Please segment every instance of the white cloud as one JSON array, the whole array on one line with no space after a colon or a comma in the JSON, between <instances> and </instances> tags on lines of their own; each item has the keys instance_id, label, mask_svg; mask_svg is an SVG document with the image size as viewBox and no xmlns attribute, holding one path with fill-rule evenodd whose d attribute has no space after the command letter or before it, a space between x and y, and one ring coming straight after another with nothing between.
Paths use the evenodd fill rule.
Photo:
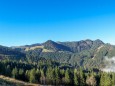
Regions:
<instances>
[{"instance_id":1,"label":"white cloud","mask_svg":"<svg viewBox=\"0 0 115 86\"><path fill-rule=\"evenodd\" d=\"M115 72L115 57L110 58L106 57L105 58L105 62L104 60L105 64L105 68L102 69L102 71L109 72Z\"/></svg>"}]
</instances>

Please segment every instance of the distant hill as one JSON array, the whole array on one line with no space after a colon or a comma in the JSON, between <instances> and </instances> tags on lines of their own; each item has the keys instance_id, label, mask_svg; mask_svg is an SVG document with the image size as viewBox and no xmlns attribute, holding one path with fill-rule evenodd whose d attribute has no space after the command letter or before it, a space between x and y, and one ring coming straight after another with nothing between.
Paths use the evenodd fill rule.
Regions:
<instances>
[{"instance_id":1,"label":"distant hill","mask_svg":"<svg viewBox=\"0 0 115 86\"><path fill-rule=\"evenodd\" d=\"M13 49L9 47L1 46L0 44L0 59L8 59L6 58L14 59L14 58L16 59L20 59L25 58L25 54L24 53L19 51L15 49Z\"/></svg>"}]
</instances>

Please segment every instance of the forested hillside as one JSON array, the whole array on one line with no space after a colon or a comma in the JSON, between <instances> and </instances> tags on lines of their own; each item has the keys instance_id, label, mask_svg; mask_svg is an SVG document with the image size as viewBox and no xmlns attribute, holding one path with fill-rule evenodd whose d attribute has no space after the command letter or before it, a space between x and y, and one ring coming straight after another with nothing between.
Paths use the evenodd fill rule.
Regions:
<instances>
[{"instance_id":1,"label":"forested hillside","mask_svg":"<svg viewBox=\"0 0 115 86\"><path fill-rule=\"evenodd\" d=\"M0 74L5 76L10 77L27 82L32 83L44 85L58 85L79 86L114 86L115 84L115 73L109 73L103 72L95 68L90 68L88 69L84 68L84 69L80 67L81 68L76 68L78 69L68 66L70 65L65 64L61 64L54 61L49 60L45 60L41 59L38 63L29 63L25 61L23 62L13 61L11 60L7 61L5 60L0 62ZM8 85L8 86L22 86L22 84L17 83L17 85L13 81L13 84L10 80L10 83L7 79L7 81L5 81L2 79L1 78L0 82Z\"/></svg>"},{"instance_id":2,"label":"forested hillside","mask_svg":"<svg viewBox=\"0 0 115 86\"><path fill-rule=\"evenodd\" d=\"M115 46L108 44L106 44L100 40L99 39L94 41L88 39L88 40L77 41L71 42L55 42L51 40L46 41L45 43L41 43L30 45L15 47L13 47L11 48L17 51L25 54L25 56L21 56L27 60L27 61L32 62L38 62L39 60L39 59L43 58L47 60L51 60L49 59L56 61L60 63L67 63L71 65L72 66L76 67L83 66L81 67L86 66L87 68L90 67L99 67L97 68L104 66L103 63L104 57L107 56L110 58L114 56L115 56Z\"/></svg>"},{"instance_id":3,"label":"forested hillside","mask_svg":"<svg viewBox=\"0 0 115 86\"><path fill-rule=\"evenodd\" d=\"M92 86L111 86L115 85L115 73L105 73L100 70L106 66L104 61L106 56L108 56L108 58L115 56L115 46L113 45L103 43L101 40L96 40L94 41L90 40L86 40L71 42L55 42L51 40L49 40L44 43L39 44L41 43L30 45L20 46L10 47L0 46L0 74L20 80L27 82L47 85L45 84L54 85L66 85L85 86L83 85Z\"/></svg>"}]
</instances>

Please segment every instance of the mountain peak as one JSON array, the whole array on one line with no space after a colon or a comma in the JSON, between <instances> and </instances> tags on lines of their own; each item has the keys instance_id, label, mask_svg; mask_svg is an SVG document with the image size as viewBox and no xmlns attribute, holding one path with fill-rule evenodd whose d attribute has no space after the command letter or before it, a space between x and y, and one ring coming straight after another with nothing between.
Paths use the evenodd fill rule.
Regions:
<instances>
[{"instance_id":1,"label":"mountain peak","mask_svg":"<svg viewBox=\"0 0 115 86\"><path fill-rule=\"evenodd\" d=\"M99 44L104 44L104 42L102 40L98 39L93 42L95 42Z\"/></svg>"},{"instance_id":2,"label":"mountain peak","mask_svg":"<svg viewBox=\"0 0 115 86\"><path fill-rule=\"evenodd\" d=\"M43 44L44 48L56 51L57 49L57 45L59 45L55 42L51 40L49 40L44 43Z\"/></svg>"},{"instance_id":3,"label":"mountain peak","mask_svg":"<svg viewBox=\"0 0 115 86\"><path fill-rule=\"evenodd\" d=\"M69 51L69 48L66 46L60 44L51 40L49 40L44 43L43 44L44 48L51 50L58 51Z\"/></svg>"},{"instance_id":4,"label":"mountain peak","mask_svg":"<svg viewBox=\"0 0 115 86\"><path fill-rule=\"evenodd\" d=\"M55 42L51 40L48 40L44 43L55 43Z\"/></svg>"}]
</instances>

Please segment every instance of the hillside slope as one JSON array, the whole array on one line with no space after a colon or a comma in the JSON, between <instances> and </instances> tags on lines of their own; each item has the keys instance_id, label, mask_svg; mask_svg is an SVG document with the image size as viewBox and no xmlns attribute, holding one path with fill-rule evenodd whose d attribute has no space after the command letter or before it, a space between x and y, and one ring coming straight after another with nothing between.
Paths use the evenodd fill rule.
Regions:
<instances>
[{"instance_id":1,"label":"hillside slope","mask_svg":"<svg viewBox=\"0 0 115 86\"><path fill-rule=\"evenodd\" d=\"M50 59L53 60L57 61L61 63L68 63L72 65L73 66L83 66L85 65L87 67L98 67L103 65L103 60L105 56L109 56L110 57L114 56L114 55L113 51L114 53L115 48L114 46L109 44L105 44L105 43L98 39L93 41L94 40L90 40L89 39L85 40L70 42L55 42L51 40L46 41L45 43L41 43L40 45L40 43L26 46L19 47L18 46L19 50L23 51L26 55L26 58L29 60L37 62L40 58Z\"/></svg>"},{"instance_id":2,"label":"hillside slope","mask_svg":"<svg viewBox=\"0 0 115 86\"><path fill-rule=\"evenodd\" d=\"M105 56L111 57L115 56L115 47L114 45L106 44L100 40L98 39L93 41L88 39L86 40L77 41L71 42L55 42L51 40L49 40L45 42L40 44L40 43L35 44L31 45L21 46L12 47L10 48L1 46L0 49L0 58L4 58L3 56L7 57L9 60L10 59L16 59L20 60L24 59L30 62L38 62L39 60L39 59L43 58L47 60L52 60L56 61L60 63L66 63L71 65L75 67L83 66L88 67L102 67L103 65L103 61ZM7 56L10 56L8 57ZM11 57L13 58L10 58Z\"/></svg>"}]
</instances>

